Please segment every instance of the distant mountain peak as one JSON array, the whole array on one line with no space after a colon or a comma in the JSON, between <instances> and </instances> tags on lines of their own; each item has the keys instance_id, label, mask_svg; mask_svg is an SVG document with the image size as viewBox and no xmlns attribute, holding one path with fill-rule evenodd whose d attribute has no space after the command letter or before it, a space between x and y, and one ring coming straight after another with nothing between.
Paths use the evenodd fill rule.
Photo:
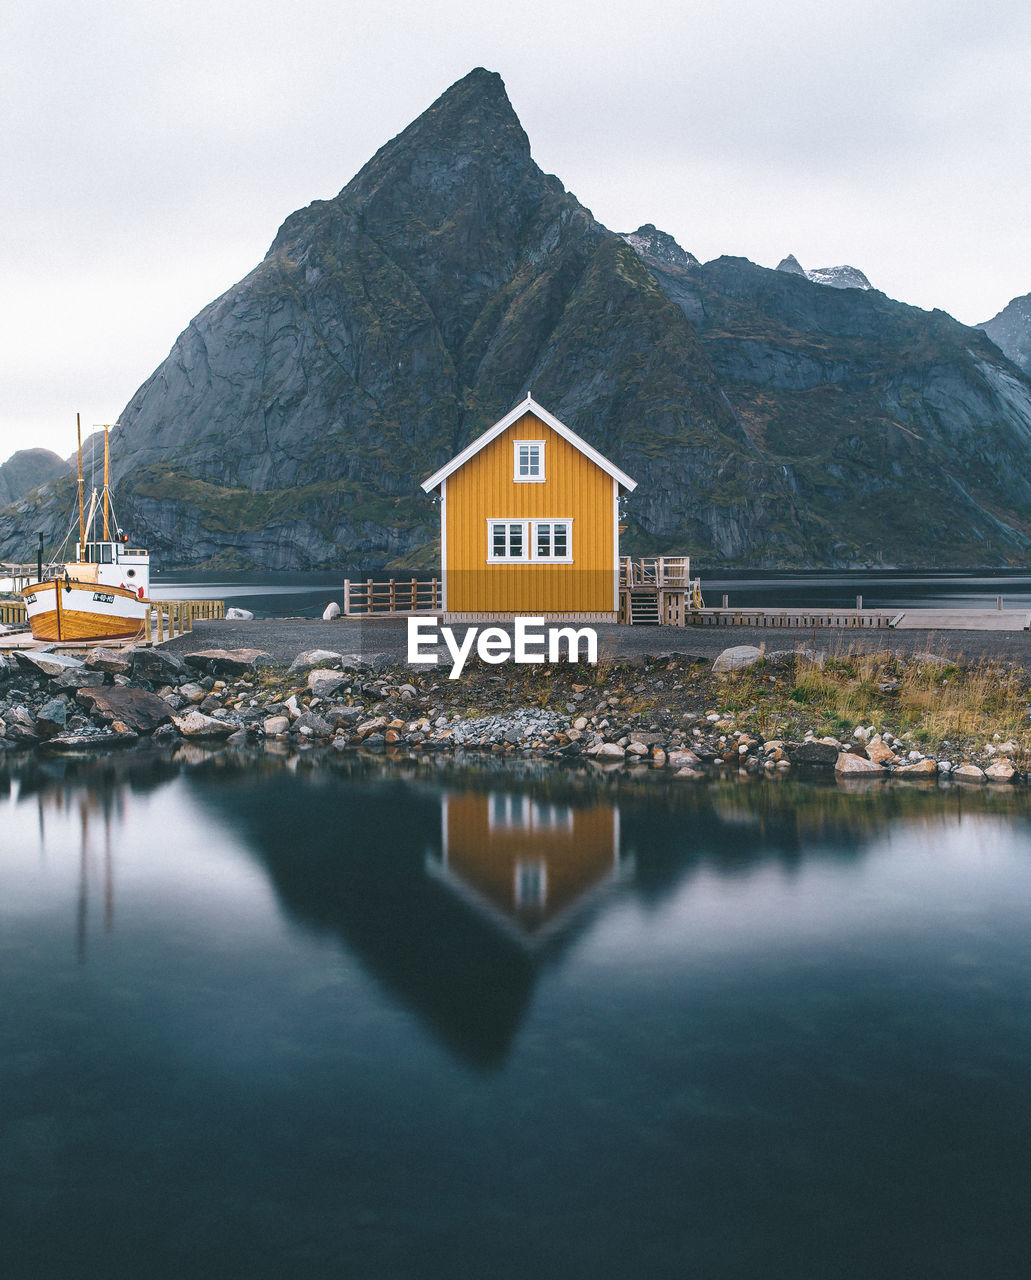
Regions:
<instances>
[{"instance_id":1,"label":"distant mountain peak","mask_svg":"<svg viewBox=\"0 0 1031 1280\"><path fill-rule=\"evenodd\" d=\"M1031 293L1012 299L1003 310L990 320L981 323L975 327L982 329L1007 357L1031 377Z\"/></svg>"},{"instance_id":2,"label":"distant mountain peak","mask_svg":"<svg viewBox=\"0 0 1031 1280\"><path fill-rule=\"evenodd\" d=\"M782 272L806 276L806 272L793 254L790 254L781 260L776 269Z\"/></svg>"},{"instance_id":3,"label":"distant mountain peak","mask_svg":"<svg viewBox=\"0 0 1031 1280\"><path fill-rule=\"evenodd\" d=\"M778 263L776 270L791 274L802 275L811 282L839 289L858 289L867 291L873 288L869 280L861 270L849 265L842 265L805 270L792 253Z\"/></svg>"},{"instance_id":4,"label":"distant mountain peak","mask_svg":"<svg viewBox=\"0 0 1031 1280\"><path fill-rule=\"evenodd\" d=\"M638 228L636 232L620 233L622 239L636 251L639 256L655 265L681 267L698 265L698 259L688 251L684 250L674 238L651 223L647 223Z\"/></svg>"},{"instance_id":5,"label":"distant mountain peak","mask_svg":"<svg viewBox=\"0 0 1031 1280\"><path fill-rule=\"evenodd\" d=\"M868 291L873 287L865 274L859 269L846 264L836 266L812 269L806 273L808 279L815 283L826 285L833 288L846 289L852 288Z\"/></svg>"}]
</instances>

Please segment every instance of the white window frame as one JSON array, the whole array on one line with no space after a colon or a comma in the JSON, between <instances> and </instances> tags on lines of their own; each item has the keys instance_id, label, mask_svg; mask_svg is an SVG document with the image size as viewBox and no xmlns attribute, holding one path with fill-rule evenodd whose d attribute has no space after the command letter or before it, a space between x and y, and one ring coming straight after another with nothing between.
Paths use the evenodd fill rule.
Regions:
<instances>
[{"instance_id":1,"label":"white window frame","mask_svg":"<svg viewBox=\"0 0 1031 1280\"><path fill-rule=\"evenodd\" d=\"M553 519L536 519L531 521L531 559L537 563L556 564L573 563L572 544L573 523L572 519L562 518ZM538 530L541 525L555 526L560 525L565 526L566 534L566 554L562 556L552 555L538 556ZM550 545L554 547L554 534L553 529L550 535Z\"/></svg>"},{"instance_id":2,"label":"white window frame","mask_svg":"<svg viewBox=\"0 0 1031 1280\"><path fill-rule=\"evenodd\" d=\"M573 521L572 517L538 518L529 519L523 518L487 517L487 562L498 564L533 564L537 565L560 564L571 564L575 561L572 553ZM538 556L537 550L538 526L543 525L552 525L560 524L566 526L566 538L567 554L563 556ZM520 525L522 529L522 540L523 552L522 556L496 555L494 549L494 529L496 525ZM510 544L510 533L506 533L506 546ZM550 540L554 545L554 534Z\"/></svg>"},{"instance_id":3,"label":"white window frame","mask_svg":"<svg viewBox=\"0 0 1031 1280\"><path fill-rule=\"evenodd\" d=\"M534 440L514 440L514 451L513 478L515 483L544 483L546 478L545 459L545 440L538 439ZM539 474L534 474L520 475L520 448L535 447L539 452Z\"/></svg>"},{"instance_id":4,"label":"white window frame","mask_svg":"<svg viewBox=\"0 0 1031 1280\"><path fill-rule=\"evenodd\" d=\"M501 564L517 564L529 562L530 552L528 539L529 529L527 520L492 517L487 519L487 556L488 562ZM506 548L511 545L511 537L510 526L520 525L522 533L522 553L519 557L508 554L496 555L494 548L494 528L498 525L506 526Z\"/></svg>"}]
</instances>

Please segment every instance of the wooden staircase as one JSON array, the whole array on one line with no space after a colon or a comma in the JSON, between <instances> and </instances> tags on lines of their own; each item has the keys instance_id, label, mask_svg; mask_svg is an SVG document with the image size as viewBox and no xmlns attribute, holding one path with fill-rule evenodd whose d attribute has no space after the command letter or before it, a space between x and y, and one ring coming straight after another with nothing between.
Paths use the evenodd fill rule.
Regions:
<instances>
[{"instance_id":1,"label":"wooden staircase","mask_svg":"<svg viewBox=\"0 0 1031 1280\"><path fill-rule=\"evenodd\" d=\"M661 556L640 558L622 557L620 563L620 597L619 622L631 625L684 625L690 612L703 606L699 580L690 578L690 559L686 556Z\"/></svg>"},{"instance_id":2,"label":"wooden staircase","mask_svg":"<svg viewBox=\"0 0 1031 1280\"><path fill-rule=\"evenodd\" d=\"M658 592L652 589L636 590L631 589L628 593L628 620L630 625L659 625L660 621Z\"/></svg>"}]
</instances>

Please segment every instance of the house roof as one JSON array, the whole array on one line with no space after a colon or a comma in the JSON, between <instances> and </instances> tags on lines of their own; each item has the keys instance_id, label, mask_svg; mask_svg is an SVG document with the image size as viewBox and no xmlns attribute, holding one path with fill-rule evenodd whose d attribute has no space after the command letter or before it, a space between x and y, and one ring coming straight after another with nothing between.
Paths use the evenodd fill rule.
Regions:
<instances>
[{"instance_id":1,"label":"house roof","mask_svg":"<svg viewBox=\"0 0 1031 1280\"><path fill-rule=\"evenodd\" d=\"M528 412L532 412L539 419L582 453L619 483L627 493L637 488L637 483L559 420L538 404L528 394L526 399L476 439L420 485L425 492L430 493L439 487L443 481Z\"/></svg>"}]
</instances>

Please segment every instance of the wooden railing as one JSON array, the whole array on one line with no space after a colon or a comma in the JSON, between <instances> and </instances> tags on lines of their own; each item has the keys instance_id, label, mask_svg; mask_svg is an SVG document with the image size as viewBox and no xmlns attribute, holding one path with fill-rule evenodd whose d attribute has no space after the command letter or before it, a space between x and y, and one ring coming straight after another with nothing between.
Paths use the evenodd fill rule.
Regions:
<instances>
[{"instance_id":1,"label":"wooden railing","mask_svg":"<svg viewBox=\"0 0 1031 1280\"><path fill-rule=\"evenodd\" d=\"M411 579L377 581L370 579L360 581L345 579L344 584L343 616L367 616L371 614L403 614L442 610L441 582L436 578L425 580Z\"/></svg>"},{"instance_id":2,"label":"wooden railing","mask_svg":"<svg viewBox=\"0 0 1031 1280\"><path fill-rule=\"evenodd\" d=\"M10 626L21 626L26 624L26 606L23 600L0 600L0 624Z\"/></svg>"},{"instance_id":3,"label":"wooden railing","mask_svg":"<svg viewBox=\"0 0 1031 1280\"><path fill-rule=\"evenodd\" d=\"M197 619L222 619L225 615L225 602L221 600L161 600L152 602L148 605L143 634L156 644L191 631Z\"/></svg>"},{"instance_id":4,"label":"wooden railing","mask_svg":"<svg viewBox=\"0 0 1031 1280\"><path fill-rule=\"evenodd\" d=\"M622 557L620 563L620 586L633 588L651 586L687 587L690 583L690 557L680 555L635 558Z\"/></svg>"}]
</instances>

